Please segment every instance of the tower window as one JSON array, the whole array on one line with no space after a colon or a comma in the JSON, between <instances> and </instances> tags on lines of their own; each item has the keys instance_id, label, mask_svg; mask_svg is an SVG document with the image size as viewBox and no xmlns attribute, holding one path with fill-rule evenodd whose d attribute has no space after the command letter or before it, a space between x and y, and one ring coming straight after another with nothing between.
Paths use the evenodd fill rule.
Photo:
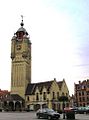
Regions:
<instances>
[{"instance_id":1,"label":"tower window","mask_svg":"<svg viewBox=\"0 0 89 120\"><path fill-rule=\"evenodd\" d=\"M23 32L18 32L17 34L17 38L20 39L22 39L24 34Z\"/></svg>"}]
</instances>

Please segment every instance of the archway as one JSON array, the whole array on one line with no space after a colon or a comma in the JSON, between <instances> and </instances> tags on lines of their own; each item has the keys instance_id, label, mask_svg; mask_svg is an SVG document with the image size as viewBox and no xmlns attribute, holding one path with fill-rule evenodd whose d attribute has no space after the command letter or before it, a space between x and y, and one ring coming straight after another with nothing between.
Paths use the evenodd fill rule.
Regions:
<instances>
[{"instance_id":1,"label":"archway","mask_svg":"<svg viewBox=\"0 0 89 120\"><path fill-rule=\"evenodd\" d=\"M36 110L40 109L40 104L36 104L34 107L34 110Z\"/></svg>"},{"instance_id":2,"label":"archway","mask_svg":"<svg viewBox=\"0 0 89 120\"><path fill-rule=\"evenodd\" d=\"M42 104L42 108L47 108L48 107L47 104Z\"/></svg>"},{"instance_id":3,"label":"archway","mask_svg":"<svg viewBox=\"0 0 89 120\"><path fill-rule=\"evenodd\" d=\"M14 111L14 103L13 102L9 102L9 109L10 111Z\"/></svg>"},{"instance_id":4,"label":"archway","mask_svg":"<svg viewBox=\"0 0 89 120\"><path fill-rule=\"evenodd\" d=\"M16 111L20 111L21 109L21 104L18 100L15 104L15 109Z\"/></svg>"},{"instance_id":5,"label":"archway","mask_svg":"<svg viewBox=\"0 0 89 120\"><path fill-rule=\"evenodd\" d=\"M6 111L8 109L8 105L7 101L4 101L3 106L4 110Z\"/></svg>"},{"instance_id":6,"label":"archway","mask_svg":"<svg viewBox=\"0 0 89 120\"><path fill-rule=\"evenodd\" d=\"M52 103L52 109L55 110L56 110L56 104L54 103Z\"/></svg>"}]
</instances>

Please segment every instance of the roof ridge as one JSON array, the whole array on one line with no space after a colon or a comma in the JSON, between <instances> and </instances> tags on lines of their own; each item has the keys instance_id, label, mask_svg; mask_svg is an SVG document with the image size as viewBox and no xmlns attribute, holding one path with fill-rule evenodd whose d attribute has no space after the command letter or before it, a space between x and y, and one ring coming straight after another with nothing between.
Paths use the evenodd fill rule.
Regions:
<instances>
[{"instance_id":1,"label":"roof ridge","mask_svg":"<svg viewBox=\"0 0 89 120\"><path fill-rule=\"evenodd\" d=\"M51 81L39 82L34 84L46 83L49 82L53 82L55 80L51 80Z\"/></svg>"},{"instance_id":2,"label":"roof ridge","mask_svg":"<svg viewBox=\"0 0 89 120\"><path fill-rule=\"evenodd\" d=\"M33 84L32 90L31 93L31 95L33 91L36 85L37 84Z\"/></svg>"}]
</instances>

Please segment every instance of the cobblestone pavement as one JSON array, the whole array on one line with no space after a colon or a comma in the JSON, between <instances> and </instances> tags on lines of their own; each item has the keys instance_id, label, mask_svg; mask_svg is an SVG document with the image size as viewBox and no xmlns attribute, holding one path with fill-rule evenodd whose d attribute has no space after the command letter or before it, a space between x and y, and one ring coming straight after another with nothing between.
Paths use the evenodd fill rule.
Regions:
<instances>
[{"instance_id":1,"label":"cobblestone pavement","mask_svg":"<svg viewBox=\"0 0 89 120\"><path fill-rule=\"evenodd\" d=\"M0 112L0 120L37 120L36 113L34 112ZM75 118L77 119L75 120L89 120L89 113L88 115L84 114L76 114ZM60 120L63 120L62 117L63 119L63 115L62 114ZM39 119L42 120L46 120L44 119ZM66 120L66 119L65 118L65 120Z\"/></svg>"}]
</instances>

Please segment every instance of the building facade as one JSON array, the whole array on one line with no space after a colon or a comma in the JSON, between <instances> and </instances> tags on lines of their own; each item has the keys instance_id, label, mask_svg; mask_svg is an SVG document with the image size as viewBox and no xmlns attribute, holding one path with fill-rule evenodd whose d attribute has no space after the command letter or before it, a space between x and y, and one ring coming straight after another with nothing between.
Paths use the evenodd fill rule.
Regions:
<instances>
[{"instance_id":1,"label":"building facade","mask_svg":"<svg viewBox=\"0 0 89 120\"><path fill-rule=\"evenodd\" d=\"M0 88L0 111L2 109L4 105L4 100L8 97L6 96L10 95L10 92L7 90L1 90Z\"/></svg>"},{"instance_id":2,"label":"building facade","mask_svg":"<svg viewBox=\"0 0 89 120\"><path fill-rule=\"evenodd\" d=\"M63 104L62 100L60 103L59 99L61 96L65 96L69 98L69 93L65 80L58 82L57 83L56 79L55 79L51 81L49 81L38 83L28 84L28 86L26 90L26 108L32 110L36 110L42 107L42 108L45 107L51 108L55 110L63 110ZM65 104L64 108L65 107L68 107L69 105L69 101L65 101L64 105Z\"/></svg>"},{"instance_id":3,"label":"building facade","mask_svg":"<svg viewBox=\"0 0 89 120\"><path fill-rule=\"evenodd\" d=\"M7 95L3 102L4 107L9 110L22 110L26 109L31 110L36 110L42 107L47 107L52 108L55 110L63 109L64 104L63 103L62 101L59 101L59 97L64 96L68 97L69 99L69 93L68 88L64 79L61 81L57 82L56 79L50 81L35 83L31 83L31 43L29 35L25 28L24 29L23 25L24 27L23 18L20 25L22 26L17 30L17 31L12 38L11 43L11 90L10 94ZM68 101L65 101L65 107L68 106Z\"/></svg>"},{"instance_id":4,"label":"building facade","mask_svg":"<svg viewBox=\"0 0 89 120\"><path fill-rule=\"evenodd\" d=\"M19 95L21 97L25 100L25 108L28 109L32 109L36 110L42 106L42 107L46 107L46 106L50 108L54 108L55 110L61 108L62 110L62 107L60 103L59 105L58 97L62 95L69 96L69 92L67 86L65 82L65 80L58 82L56 82L56 80L46 82L40 83L31 83L31 41L29 40L29 36L26 30L23 26L24 26L23 20L22 19L21 26L17 31L13 37L12 39L11 48L11 57L12 61L11 78L11 94Z\"/></svg>"},{"instance_id":5,"label":"building facade","mask_svg":"<svg viewBox=\"0 0 89 120\"><path fill-rule=\"evenodd\" d=\"M88 79L81 82L80 80L78 84L74 84L75 98L75 106L80 107L81 106L86 107L84 106L89 106L89 80Z\"/></svg>"}]
</instances>

